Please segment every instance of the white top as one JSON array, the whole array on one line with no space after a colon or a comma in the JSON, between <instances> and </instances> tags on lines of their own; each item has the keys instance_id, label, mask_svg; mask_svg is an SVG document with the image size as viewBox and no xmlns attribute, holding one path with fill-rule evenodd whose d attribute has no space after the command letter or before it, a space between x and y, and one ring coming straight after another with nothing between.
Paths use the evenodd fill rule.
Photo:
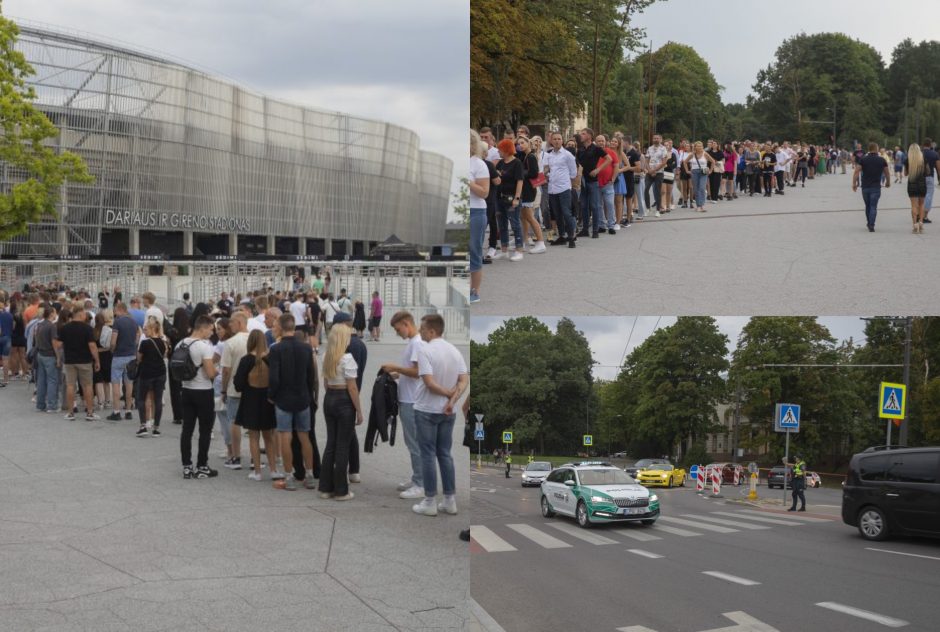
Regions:
<instances>
[{"instance_id":1,"label":"white top","mask_svg":"<svg viewBox=\"0 0 940 632\"><path fill-rule=\"evenodd\" d=\"M145 315L145 323L146 319L152 316L156 318L159 323L163 326L164 324L165 316L163 312L160 308L155 305L153 305L147 309Z\"/></svg>"},{"instance_id":2,"label":"white top","mask_svg":"<svg viewBox=\"0 0 940 632\"><path fill-rule=\"evenodd\" d=\"M249 318L247 324L247 328L249 333L255 330L259 330L265 333L268 329L264 322L264 312L255 317Z\"/></svg>"},{"instance_id":3,"label":"white top","mask_svg":"<svg viewBox=\"0 0 940 632\"><path fill-rule=\"evenodd\" d=\"M398 398L400 403L405 403L414 404L420 379L412 378L405 375L400 375L398 382ZM412 367L416 365L418 361L418 353L421 347L424 343L418 334L409 340L402 354L401 358L400 365L406 367Z\"/></svg>"},{"instance_id":4,"label":"white top","mask_svg":"<svg viewBox=\"0 0 940 632\"><path fill-rule=\"evenodd\" d=\"M356 380L358 373L358 367L356 362L350 353L345 353L340 360L339 365L339 369L335 377L327 379L327 386L345 386L348 379Z\"/></svg>"},{"instance_id":5,"label":"white top","mask_svg":"<svg viewBox=\"0 0 940 632\"><path fill-rule=\"evenodd\" d=\"M562 148L557 151L553 150L550 152L546 153L545 164L549 169L547 176L548 180L548 193L551 195L562 193L572 188L571 181L577 177L577 164L574 156L566 148Z\"/></svg>"},{"instance_id":6,"label":"white top","mask_svg":"<svg viewBox=\"0 0 940 632\"><path fill-rule=\"evenodd\" d=\"M702 171L708 168L708 159L707 154L703 152L702 156L700 158L693 153L690 154L689 163L688 162L690 171Z\"/></svg>"},{"instance_id":7,"label":"white top","mask_svg":"<svg viewBox=\"0 0 940 632\"><path fill-rule=\"evenodd\" d=\"M499 150L494 146L489 148L487 152L486 160L495 164L497 162L500 160Z\"/></svg>"},{"instance_id":8,"label":"white top","mask_svg":"<svg viewBox=\"0 0 940 632\"><path fill-rule=\"evenodd\" d=\"M241 360L247 353L247 342L249 337L247 332L239 332L226 341L221 356L221 368L230 368L231 374L226 392L228 396L237 398L242 395L234 388L234 374Z\"/></svg>"},{"instance_id":9,"label":"white top","mask_svg":"<svg viewBox=\"0 0 940 632\"><path fill-rule=\"evenodd\" d=\"M354 315L355 306L354 302L347 296L342 296L336 301L341 310L351 315Z\"/></svg>"},{"instance_id":10,"label":"white top","mask_svg":"<svg viewBox=\"0 0 940 632\"><path fill-rule=\"evenodd\" d=\"M469 177L470 183L480 179L489 179L489 170L483 160L475 156L471 156L469 162ZM486 199L478 196L471 189L469 194L470 208L485 209L487 205Z\"/></svg>"},{"instance_id":11,"label":"white top","mask_svg":"<svg viewBox=\"0 0 940 632\"><path fill-rule=\"evenodd\" d=\"M179 344L191 344L189 351L191 357L195 365L199 367L198 372L194 379L182 382L182 387L186 389L195 390L213 390L213 384L205 372L204 363L212 362L214 351L211 343L207 340L200 340L193 338L186 338Z\"/></svg>"},{"instance_id":12,"label":"white top","mask_svg":"<svg viewBox=\"0 0 940 632\"><path fill-rule=\"evenodd\" d=\"M324 317L324 321L329 324L332 324L335 314L340 311L338 306L335 301L325 301L323 305Z\"/></svg>"},{"instance_id":13,"label":"white top","mask_svg":"<svg viewBox=\"0 0 940 632\"><path fill-rule=\"evenodd\" d=\"M304 325L306 321L305 319L306 315L307 305L298 297L294 302L290 303L289 308L290 313L293 315L296 327Z\"/></svg>"},{"instance_id":14,"label":"white top","mask_svg":"<svg viewBox=\"0 0 940 632\"><path fill-rule=\"evenodd\" d=\"M659 144L661 145L650 145L647 150L646 154L649 159L649 169L655 169L667 161L667 151L665 145Z\"/></svg>"},{"instance_id":15,"label":"white top","mask_svg":"<svg viewBox=\"0 0 940 632\"><path fill-rule=\"evenodd\" d=\"M790 160L790 155L786 150L781 148L776 154L777 162L775 166L775 172L784 171L787 167Z\"/></svg>"},{"instance_id":16,"label":"white top","mask_svg":"<svg viewBox=\"0 0 940 632\"><path fill-rule=\"evenodd\" d=\"M113 330L111 326L105 324L102 328L100 334L99 338L100 344L103 348L108 349L110 348L111 341Z\"/></svg>"},{"instance_id":17,"label":"white top","mask_svg":"<svg viewBox=\"0 0 940 632\"><path fill-rule=\"evenodd\" d=\"M467 368L463 357L454 345L441 338L437 338L429 342L422 344L418 351L419 376L432 375L437 384L446 390L456 386L459 376L467 373ZM415 410L435 414L443 414L448 401L448 397L431 393L421 379L419 382L414 406Z\"/></svg>"}]
</instances>

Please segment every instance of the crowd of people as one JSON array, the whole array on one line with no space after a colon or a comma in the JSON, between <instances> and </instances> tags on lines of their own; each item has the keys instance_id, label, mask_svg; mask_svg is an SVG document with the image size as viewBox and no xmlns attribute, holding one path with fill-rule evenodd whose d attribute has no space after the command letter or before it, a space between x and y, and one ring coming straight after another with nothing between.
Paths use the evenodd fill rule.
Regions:
<instances>
[{"instance_id":1,"label":"crowd of people","mask_svg":"<svg viewBox=\"0 0 940 632\"><path fill-rule=\"evenodd\" d=\"M528 255L545 254L547 245L575 248L582 238L600 238L683 208L705 214L710 203L731 202L741 197L785 195L788 188L805 188L807 180L853 168L853 184L866 153L857 143L853 152L830 145L822 146L796 141L692 141L683 138L678 141L655 134L647 146L623 133L597 134L587 127L568 139L557 131L549 132L545 141L521 124L515 131L509 128L498 143L491 128L470 131L470 166L469 173L471 304L480 301L483 265L502 260L518 262ZM936 152L930 139L924 140L922 152L916 143L907 151L870 148L887 165L893 165L895 184L908 177L915 232L922 232L932 197ZM870 176L865 182L868 230L874 230ZM878 186L891 186L891 169L879 173Z\"/></svg>"},{"instance_id":2,"label":"crowd of people","mask_svg":"<svg viewBox=\"0 0 940 632\"><path fill-rule=\"evenodd\" d=\"M210 444L217 428L225 445L223 466L230 470L242 470L242 431L248 431L249 480L262 481L266 472L274 487L292 492L300 487L319 491L320 498L346 501L355 498L349 484L360 483L360 447L356 427L364 423L362 391L368 356L366 340L379 341L383 306L378 292L372 293L368 323L364 306L341 289L336 298L318 276L321 286L295 282L293 291L281 292L265 287L246 296L222 292L217 301L193 304L189 296L171 313L164 312L150 291L125 300L119 287L94 294L59 284L26 286L22 292L0 292L0 386L13 381L29 382L36 412L95 422L107 411L106 422L137 420L136 437L161 437L165 398L169 399L172 423L180 425L180 457L183 479L209 479L220 473L209 464ZM450 451L456 405L468 386L468 372L460 351L444 339L444 320L434 313L417 320L402 310L393 315L390 325L406 343L399 362L382 365L374 389L366 444L388 436L387 426L399 416L411 464L409 475L397 490L401 498L415 500L416 514L457 513L454 466ZM327 444L320 453L314 428L320 400ZM197 451L193 459L192 439L198 431ZM437 503L439 471L443 501Z\"/></svg>"}]
</instances>

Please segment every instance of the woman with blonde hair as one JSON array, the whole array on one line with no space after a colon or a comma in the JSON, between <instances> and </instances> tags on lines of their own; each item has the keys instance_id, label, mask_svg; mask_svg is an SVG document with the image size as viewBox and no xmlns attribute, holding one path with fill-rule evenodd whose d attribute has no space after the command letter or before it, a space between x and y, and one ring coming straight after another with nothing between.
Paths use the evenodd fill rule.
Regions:
<instances>
[{"instance_id":1,"label":"woman with blonde hair","mask_svg":"<svg viewBox=\"0 0 940 632\"><path fill-rule=\"evenodd\" d=\"M97 397L99 410L104 409L111 406L110 396L112 391L111 386L111 378L112 352L110 348L112 333L113 315L109 308L96 313L94 320L94 331L95 341L98 347L100 370L93 375L93 382Z\"/></svg>"},{"instance_id":2,"label":"woman with blonde hair","mask_svg":"<svg viewBox=\"0 0 940 632\"><path fill-rule=\"evenodd\" d=\"M540 254L546 251L541 227L535 216L535 210L538 206L538 190L531 182L539 176L540 168L530 140L524 137L519 137L517 141L520 152L520 158L523 168L523 183L521 199L521 218L523 238L526 238L530 228L536 242L528 249L529 254Z\"/></svg>"},{"instance_id":3,"label":"woman with blonde hair","mask_svg":"<svg viewBox=\"0 0 940 632\"><path fill-rule=\"evenodd\" d=\"M246 347L247 353L240 361L233 379L233 385L241 396L234 424L248 431L252 470L247 477L251 480L262 481L261 468L260 443L259 436L263 438L267 453L270 475L273 480L283 479L284 475L278 471L276 465L278 452L274 434L276 426L275 406L268 399L269 374L267 357L268 348L264 333L260 330L254 330L249 335Z\"/></svg>"},{"instance_id":4,"label":"woman with blonde hair","mask_svg":"<svg viewBox=\"0 0 940 632\"><path fill-rule=\"evenodd\" d=\"M470 218L469 256L470 280L470 303L479 302L482 279L483 252L487 222L487 199L490 185L489 170L484 161L486 153L486 146L477 132L470 129L470 140L469 175L468 181Z\"/></svg>"},{"instance_id":5,"label":"woman with blonde hair","mask_svg":"<svg viewBox=\"0 0 940 632\"><path fill-rule=\"evenodd\" d=\"M159 427L162 416L164 387L167 381L167 373L166 358L168 350L168 343L164 337L161 322L157 317L151 315L146 317L142 336L138 344L137 355L138 371L136 404L137 402L140 424L136 436L142 438L150 434L154 437L160 437Z\"/></svg>"},{"instance_id":6,"label":"woman with blonde hair","mask_svg":"<svg viewBox=\"0 0 940 632\"><path fill-rule=\"evenodd\" d=\"M705 212L706 190L711 172L716 162L709 153L704 150L704 144L700 141L696 141L693 147L693 151L689 153L684 162L683 169L691 175L692 188L697 212Z\"/></svg>"},{"instance_id":7,"label":"woman with blonde hair","mask_svg":"<svg viewBox=\"0 0 940 632\"><path fill-rule=\"evenodd\" d=\"M912 233L923 233L923 222L925 214L925 199L927 191L925 164L920 146L916 143L912 143L909 147L907 157L904 161L904 175L908 177L907 190L911 203L911 209L913 228Z\"/></svg>"},{"instance_id":8,"label":"woman with blonde hair","mask_svg":"<svg viewBox=\"0 0 940 632\"><path fill-rule=\"evenodd\" d=\"M348 350L351 328L341 326L332 328L329 337L327 350L323 363L323 382L325 389L324 412L327 434L327 442L323 453L319 486L320 497L343 501L352 499L355 495L349 491L347 474L351 439L357 425L363 424L363 416L356 381L358 366Z\"/></svg>"}]
</instances>

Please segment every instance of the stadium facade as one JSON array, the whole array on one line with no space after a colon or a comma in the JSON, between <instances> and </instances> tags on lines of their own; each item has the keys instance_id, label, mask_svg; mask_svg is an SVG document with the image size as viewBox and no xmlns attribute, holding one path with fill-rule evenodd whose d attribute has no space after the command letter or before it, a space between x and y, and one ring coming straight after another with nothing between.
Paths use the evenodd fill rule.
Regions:
<instances>
[{"instance_id":1,"label":"stadium facade","mask_svg":"<svg viewBox=\"0 0 940 632\"><path fill-rule=\"evenodd\" d=\"M82 155L96 179L93 184L67 186L59 203L59 217L30 225L28 234L0 245L0 254L57 255L367 255L373 246L394 234L406 242L427 246L443 242L453 167L449 158L422 150L416 132L388 123L295 105L267 97L177 62L84 37L22 24L18 47L37 72L29 81L37 93L36 104L60 130L54 145ZM0 179L5 191L23 175L5 164Z\"/></svg>"}]
</instances>

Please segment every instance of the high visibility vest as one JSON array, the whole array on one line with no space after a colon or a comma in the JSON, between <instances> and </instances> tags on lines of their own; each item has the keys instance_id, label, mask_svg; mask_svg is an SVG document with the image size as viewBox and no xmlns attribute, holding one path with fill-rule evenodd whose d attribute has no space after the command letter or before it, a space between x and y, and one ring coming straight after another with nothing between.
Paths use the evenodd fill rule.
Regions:
<instances>
[{"instance_id":1,"label":"high visibility vest","mask_svg":"<svg viewBox=\"0 0 940 632\"><path fill-rule=\"evenodd\" d=\"M805 469L805 461L800 461L794 465L793 475L797 478L801 478L805 476L804 467Z\"/></svg>"},{"instance_id":2,"label":"high visibility vest","mask_svg":"<svg viewBox=\"0 0 940 632\"><path fill-rule=\"evenodd\" d=\"M512 462L512 458L511 456L507 456L505 459L505 461L507 464L511 464Z\"/></svg>"},{"instance_id":3,"label":"high visibility vest","mask_svg":"<svg viewBox=\"0 0 940 632\"><path fill-rule=\"evenodd\" d=\"M528 458L528 463L532 463L534 460L533 456L530 455Z\"/></svg>"}]
</instances>

